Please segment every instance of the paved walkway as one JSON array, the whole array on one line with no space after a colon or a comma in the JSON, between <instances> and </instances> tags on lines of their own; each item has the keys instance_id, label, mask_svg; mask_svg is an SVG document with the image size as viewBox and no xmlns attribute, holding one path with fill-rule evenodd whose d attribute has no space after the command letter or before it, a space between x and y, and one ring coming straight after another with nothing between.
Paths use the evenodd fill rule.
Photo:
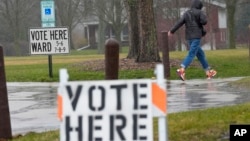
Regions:
<instances>
[{"instance_id":1,"label":"paved walkway","mask_svg":"<svg viewBox=\"0 0 250 141\"><path fill-rule=\"evenodd\" d=\"M20 134L24 134L28 132L43 132L45 131L59 129L59 122L56 117L56 103L57 91L58 83L30 83L7 83L8 94L11 117L12 131L13 135ZM185 111L204 108L238 104L239 103L250 102L250 96L249 91L241 91L234 89L230 88L227 84L229 82L241 79L240 76L236 78L221 79L205 80L188 80L184 82L177 80L172 80L167 82L168 102L168 111L169 113Z\"/></svg>"}]
</instances>

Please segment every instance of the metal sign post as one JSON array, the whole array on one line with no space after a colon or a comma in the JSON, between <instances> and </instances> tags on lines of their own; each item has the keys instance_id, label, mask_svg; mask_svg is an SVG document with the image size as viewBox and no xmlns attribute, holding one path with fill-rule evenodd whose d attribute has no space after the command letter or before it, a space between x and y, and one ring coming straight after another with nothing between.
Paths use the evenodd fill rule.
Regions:
<instances>
[{"instance_id":1,"label":"metal sign post","mask_svg":"<svg viewBox=\"0 0 250 141\"><path fill-rule=\"evenodd\" d=\"M57 28L34 28L29 30L29 34L30 50L30 54L34 54L38 55L38 54L42 55L49 54L48 56L49 68L49 75L51 79L53 77L52 68L52 54L64 54L69 53L69 37L68 28L66 27L59 27Z\"/></svg>"},{"instance_id":2,"label":"metal sign post","mask_svg":"<svg viewBox=\"0 0 250 141\"><path fill-rule=\"evenodd\" d=\"M55 15L54 4L54 0L42 0L41 3L41 15L42 27L55 27ZM48 55L49 72L50 79L51 78L53 77L52 62L52 55Z\"/></svg>"},{"instance_id":3,"label":"metal sign post","mask_svg":"<svg viewBox=\"0 0 250 141\"><path fill-rule=\"evenodd\" d=\"M159 116L158 121L158 129L159 141L168 141L168 137L167 124L167 116ZM162 64L157 64L156 67L155 72L157 80L156 79L157 84L161 87L161 89L165 90L166 88L166 86L164 76L164 69Z\"/></svg>"}]
</instances>

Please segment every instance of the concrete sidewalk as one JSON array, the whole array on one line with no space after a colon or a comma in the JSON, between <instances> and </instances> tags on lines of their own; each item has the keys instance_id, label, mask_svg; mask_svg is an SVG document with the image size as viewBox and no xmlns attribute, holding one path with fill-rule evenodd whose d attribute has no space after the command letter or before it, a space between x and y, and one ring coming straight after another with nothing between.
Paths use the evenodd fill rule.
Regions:
<instances>
[{"instance_id":1,"label":"concrete sidewalk","mask_svg":"<svg viewBox=\"0 0 250 141\"><path fill-rule=\"evenodd\" d=\"M42 83L27 82L23 83L7 83L8 94L10 111L11 115L11 119L12 131L13 135L20 134L24 134L28 132L42 132L46 131L59 129L59 122L57 119L56 103L57 91L58 83ZM241 91L231 88L227 84L229 82L241 79L241 76L236 78L206 80L197 79L193 80L188 80L184 82L179 80L175 80L167 81L168 103L168 113L178 112L191 110L198 109L202 109L210 107L216 107L220 106L231 105L248 102L250 101L250 91Z\"/></svg>"}]
</instances>

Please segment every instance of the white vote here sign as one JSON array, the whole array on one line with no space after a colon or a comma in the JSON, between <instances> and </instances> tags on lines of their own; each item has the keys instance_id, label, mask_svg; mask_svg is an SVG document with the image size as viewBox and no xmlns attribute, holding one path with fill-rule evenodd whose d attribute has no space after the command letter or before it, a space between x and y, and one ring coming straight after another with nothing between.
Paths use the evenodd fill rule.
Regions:
<instances>
[{"instance_id":1,"label":"white vote here sign","mask_svg":"<svg viewBox=\"0 0 250 141\"><path fill-rule=\"evenodd\" d=\"M144 80L139 80L95 81L71 82L63 83L65 84L59 86L58 93L58 116L61 121L60 132L60 141L136 141L153 141L152 114L152 80L142 79Z\"/></svg>"},{"instance_id":2,"label":"white vote here sign","mask_svg":"<svg viewBox=\"0 0 250 141\"><path fill-rule=\"evenodd\" d=\"M57 27L55 28L31 28L29 31L29 39L30 53L33 54L58 54L69 53L69 37L68 28L64 27Z\"/></svg>"}]
</instances>

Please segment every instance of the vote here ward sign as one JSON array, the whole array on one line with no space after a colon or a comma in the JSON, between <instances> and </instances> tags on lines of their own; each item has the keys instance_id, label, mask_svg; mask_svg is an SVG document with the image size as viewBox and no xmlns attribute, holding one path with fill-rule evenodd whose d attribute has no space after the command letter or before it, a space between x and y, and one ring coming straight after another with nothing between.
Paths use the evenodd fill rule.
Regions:
<instances>
[{"instance_id":1,"label":"vote here ward sign","mask_svg":"<svg viewBox=\"0 0 250 141\"><path fill-rule=\"evenodd\" d=\"M69 53L69 39L68 28L64 27L59 27L55 28L34 28L29 30L29 35L30 49L30 53L33 54L62 54Z\"/></svg>"},{"instance_id":2,"label":"vote here ward sign","mask_svg":"<svg viewBox=\"0 0 250 141\"><path fill-rule=\"evenodd\" d=\"M152 85L152 80L143 80L113 80L103 81L69 82L59 86L58 91L58 116L61 122L60 129L60 141L153 141L152 115L152 93L154 85ZM166 108L166 96L162 98L164 102ZM163 93L161 94L165 95L167 94Z\"/></svg>"}]
</instances>

